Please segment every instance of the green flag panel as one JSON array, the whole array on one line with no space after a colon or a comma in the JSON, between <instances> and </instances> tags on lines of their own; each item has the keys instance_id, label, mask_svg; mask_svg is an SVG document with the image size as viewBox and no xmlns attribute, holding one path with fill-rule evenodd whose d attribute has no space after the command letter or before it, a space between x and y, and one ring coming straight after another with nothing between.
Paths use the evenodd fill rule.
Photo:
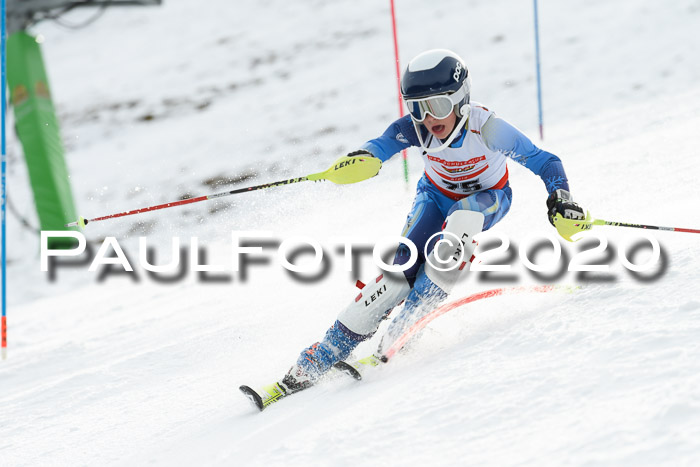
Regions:
<instances>
[{"instance_id":1,"label":"green flag panel","mask_svg":"<svg viewBox=\"0 0 700 467\"><path fill-rule=\"evenodd\" d=\"M14 111L17 134L22 144L39 219L42 230L69 230L63 226L77 218L58 123L50 92L40 47L35 38L23 31L11 35L7 41L7 78L10 91L10 101Z\"/></svg>"}]
</instances>

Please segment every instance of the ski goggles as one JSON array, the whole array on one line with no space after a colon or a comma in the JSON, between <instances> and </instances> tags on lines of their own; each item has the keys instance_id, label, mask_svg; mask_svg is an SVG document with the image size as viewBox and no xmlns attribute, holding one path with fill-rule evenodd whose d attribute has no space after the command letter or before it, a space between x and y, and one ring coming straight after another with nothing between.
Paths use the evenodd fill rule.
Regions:
<instances>
[{"instance_id":1,"label":"ski goggles","mask_svg":"<svg viewBox=\"0 0 700 467\"><path fill-rule=\"evenodd\" d=\"M432 115L435 119L441 120L447 117L452 113L454 106L460 103L467 96L466 86L463 85L459 90L449 95L440 95L419 99L409 99L405 101L409 112L414 121L419 122L423 122L427 114Z\"/></svg>"}]
</instances>

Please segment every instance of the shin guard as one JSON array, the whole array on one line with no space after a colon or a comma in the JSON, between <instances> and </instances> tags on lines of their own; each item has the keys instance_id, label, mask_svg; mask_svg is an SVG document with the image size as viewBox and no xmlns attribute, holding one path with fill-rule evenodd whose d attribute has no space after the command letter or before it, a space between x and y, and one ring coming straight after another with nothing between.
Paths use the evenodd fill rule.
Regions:
<instances>
[{"instance_id":1,"label":"shin guard","mask_svg":"<svg viewBox=\"0 0 700 467\"><path fill-rule=\"evenodd\" d=\"M409 295L410 287L404 275L400 273L394 274L384 273L366 285L345 310L339 314L338 319L344 326L354 333L369 338L375 333L381 322L393 308L403 301Z\"/></svg>"},{"instance_id":2,"label":"shin guard","mask_svg":"<svg viewBox=\"0 0 700 467\"><path fill-rule=\"evenodd\" d=\"M328 329L322 341L314 344L302 352L297 361L297 365L312 379L316 379L327 371L337 362L346 359L359 343L369 338L375 333L381 322L393 308L404 300L410 291L410 287L403 274L383 274L364 287L361 292L347 308L340 313L337 320L332 327Z\"/></svg>"}]
</instances>

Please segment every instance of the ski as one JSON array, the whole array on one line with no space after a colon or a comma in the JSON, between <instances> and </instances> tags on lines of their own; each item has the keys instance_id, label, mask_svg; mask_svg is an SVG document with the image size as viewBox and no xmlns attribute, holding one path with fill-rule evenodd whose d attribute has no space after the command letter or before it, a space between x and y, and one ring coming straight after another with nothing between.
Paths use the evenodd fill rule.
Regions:
<instances>
[{"instance_id":1,"label":"ski","mask_svg":"<svg viewBox=\"0 0 700 467\"><path fill-rule=\"evenodd\" d=\"M347 375L352 377L356 380L361 380L362 378L360 371L355 367L351 365L344 361L341 361L334 364L333 367L337 370Z\"/></svg>"},{"instance_id":2,"label":"ski","mask_svg":"<svg viewBox=\"0 0 700 467\"><path fill-rule=\"evenodd\" d=\"M300 387L292 389L285 385L283 381L263 386L259 390L255 390L246 385L241 385L239 389L257 409L261 411L273 404L291 395L302 391L318 384L310 384ZM342 361L334 364L333 368L338 372L351 377L356 380L361 380L362 376L359 370L346 362ZM319 382L324 380L328 378L322 378Z\"/></svg>"},{"instance_id":3,"label":"ski","mask_svg":"<svg viewBox=\"0 0 700 467\"><path fill-rule=\"evenodd\" d=\"M278 382L273 384L264 386L259 390L257 391L246 385L240 385L239 390L261 411L271 404L287 396L287 391Z\"/></svg>"},{"instance_id":4,"label":"ski","mask_svg":"<svg viewBox=\"0 0 700 467\"><path fill-rule=\"evenodd\" d=\"M438 307L418 319L404 331L402 335L394 341L385 349L381 348L374 354L350 363L343 361L334 364L333 369L352 377L357 380L361 380L363 373L371 368L377 367L393 358L403 347L434 319L454 309L475 301L501 295L525 292L549 292L562 287L558 286L546 285L542 286L525 286L493 289L480 292L449 302ZM242 393L261 411L280 400L310 387L318 383L298 387L291 389L282 381L264 386L258 391L244 385L239 388ZM320 378L319 382L324 380L329 376ZM569 290L565 286L563 290Z\"/></svg>"}]
</instances>

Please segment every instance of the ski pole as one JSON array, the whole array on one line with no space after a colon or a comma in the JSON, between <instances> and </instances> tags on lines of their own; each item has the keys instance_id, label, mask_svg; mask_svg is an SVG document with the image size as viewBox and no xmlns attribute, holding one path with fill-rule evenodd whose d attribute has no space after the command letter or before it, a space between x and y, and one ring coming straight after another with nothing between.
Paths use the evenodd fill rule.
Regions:
<instances>
[{"instance_id":1,"label":"ski pole","mask_svg":"<svg viewBox=\"0 0 700 467\"><path fill-rule=\"evenodd\" d=\"M593 219L588 211L586 218L582 220L565 219L558 213L554 218L554 223L559 234L565 239L569 241L573 241L571 237L577 233L592 229L592 226L603 225L625 227L653 230L668 231L691 233L700 233L700 229L694 229L675 227L667 227L641 224L637 224L608 221L600 219Z\"/></svg>"},{"instance_id":2,"label":"ski pole","mask_svg":"<svg viewBox=\"0 0 700 467\"><path fill-rule=\"evenodd\" d=\"M65 224L66 227L77 226L84 228L88 223L132 215L194 203L252 191L297 183L305 181L317 181L328 180L336 184L348 184L362 181L377 175L382 164L378 158L360 155L344 156L335 161L333 166L322 172L312 174L302 177L295 178L213 194L195 197L109 215L88 219L81 217L76 221Z\"/></svg>"},{"instance_id":3,"label":"ski pole","mask_svg":"<svg viewBox=\"0 0 700 467\"><path fill-rule=\"evenodd\" d=\"M700 233L700 229L693 229L674 227L653 226L653 225L636 224L608 221L598 219L593 220L593 225L605 225L626 227L647 229L654 230L670 231L692 233Z\"/></svg>"}]
</instances>

